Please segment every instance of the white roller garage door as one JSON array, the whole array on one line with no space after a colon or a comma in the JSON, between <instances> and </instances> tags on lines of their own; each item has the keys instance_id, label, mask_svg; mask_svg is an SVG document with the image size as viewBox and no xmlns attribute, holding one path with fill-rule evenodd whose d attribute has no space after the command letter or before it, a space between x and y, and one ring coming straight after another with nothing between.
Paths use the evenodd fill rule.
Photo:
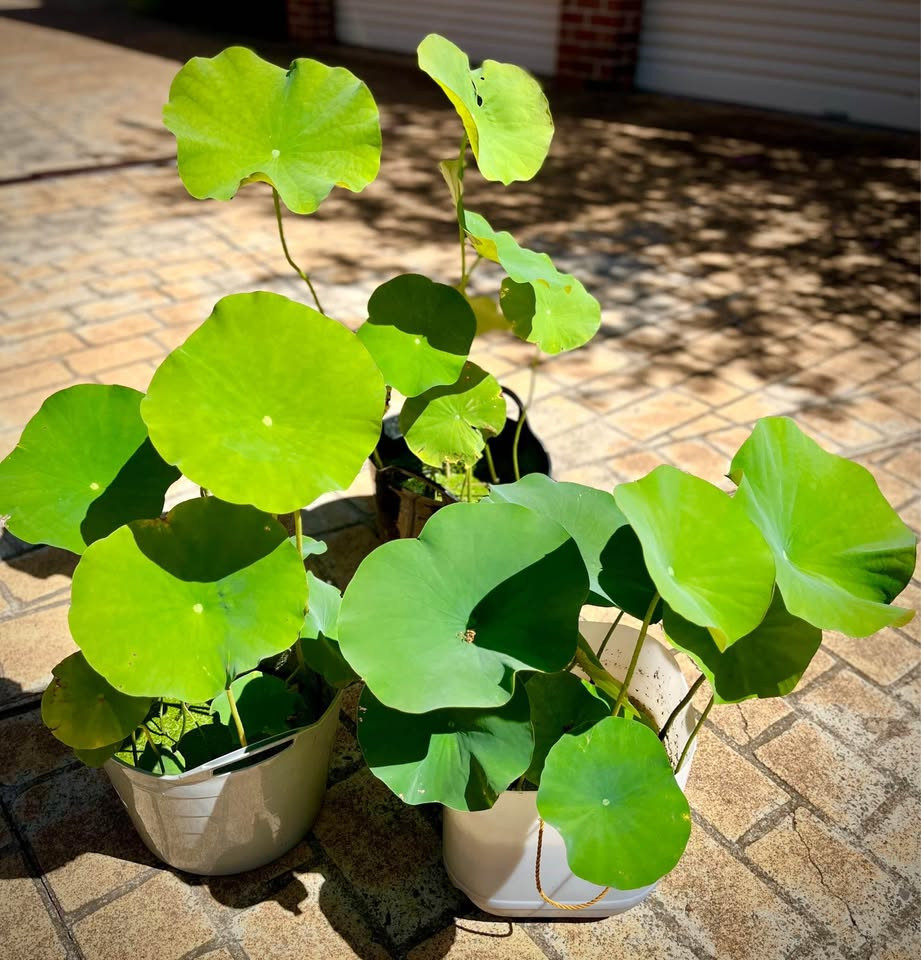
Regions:
<instances>
[{"instance_id":1,"label":"white roller garage door","mask_svg":"<svg viewBox=\"0 0 921 960\"><path fill-rule=\"evenodd\" d=\"M639 89L770 107L807 113L839 116L862 122L911 129L919 127L919 16L917 0L645 0L636 84Z\"/></svg>"},{"instance_id":2,"label":"white roller garage door","mask_svg":"<svg viewBox=\"0 0 921 960\"><path fill-rule=\"evenodd\" d=\"M504 3L493 0L468 0L464 2L436 0L337 0L335 7L337 37L340 42L388 51L412 53L425 35L432 32L442 34L467 52L474 66L486 58L517 64L542 75L551 76L555 72L556 48L560 0L510 0Z\"/></svg>"}]
</instances>

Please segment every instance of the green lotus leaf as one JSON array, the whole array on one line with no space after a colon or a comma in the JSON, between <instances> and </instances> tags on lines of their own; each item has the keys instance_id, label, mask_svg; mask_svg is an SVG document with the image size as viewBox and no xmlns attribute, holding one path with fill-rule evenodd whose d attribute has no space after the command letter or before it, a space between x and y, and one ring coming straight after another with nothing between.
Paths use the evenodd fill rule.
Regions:
<instances>
[{"instance_id":1,"label":"green lotus leaf","mask_svg":"<svg viewBox=\"0 0 921 960\"><path fill-rule=\"evenodd\" d=\"M611 705L596 692L592 684L567 671L551 674L536 674L526 681L525 687L530 703L530 714L534 737L534 750L525 776L532 784L539 785L547 755L556 742L565 735L577 735L589 727L611 715Z\"/></svg>"},{"instance_id":2,"label":"green lotus leaf","mask_svg":"<svg viewBox=\"0 0 921 960\"><path fill-rule=\"evenodd\" d=\"M911 610L889 606L909 582L916 563L916 539L886 501L871 474L860 465L826 452L787 418L761 419L733 459L730 476L739 487L735 498L764 535L775 557L777 582L789 612L820 628L839 631L855 637L869 636L885 626L902 626L914 616Z\"/></svg>"},{"instance_id":3,"label":"green lotus leaf","mask_svg":"<svg viewBox=\"0 0 921 960\"><path fill-rule=\"evenodd\" d=\"M608 717L581 734L561 737L547 755L537 796L537 806L541 817L559 831L565 842L569 866L576 875L594 884L629 890L652 884L671 870L679 860L690 836L691 822L687 800L675 780L667 754L655 733L643 724L617 717Z\"/></svg>"},{"instance_id":4,"label":"green lotus leaf","mask_svg":"<svg viewBox=\"0 0 921 960\"><path fill-rule=\"evenodd\" d=\"M762 622L752 631L724 651L720 650L707 630L692 624L666 607L664 619L665 632L672 645L688 654L697 664L710 683L716 703L736 703L747 699L785 696L794 689L820 646L823 631L786 611L780 591L776 591L770 609Z\"/></svg>"},{"instance_id":5,"label":"green lotus leaf","mask_svg":"<svg viewBox=\"0 0 921 960\"><path fill-rule=\"evenodd\" d=\"M496 232L481 215L468 211L465 215L466 231L478 253L485 258L500 264L508 274L511 282L503 282L500 305L507 319L514 324L514 331L520 338L536 344L546 353L555 354L581 346L590 340L599 329L601 321L600 305L576 278L558 271L547 254L522 248L507 231Z\"/></svg>"},{"instance_id":6,"label":"green lotus leaf","mask_svg":"<svg viewBox=\"0 0 921 960\"><path fill-rule=\"evenodd\" d=\"M484 710L470 709L443 709L421 714L403 713L384 706L365 688L359 701L358 740L370 770L407 804L438 802L453 809L475 811L488 809L494 804L499 794L525 771L531 756L534 743L530 723L528 697L520 683L510 700L501 707Z\"/></svg>"},{"instance_id":7,"label":"green lotus leaf","mask_svg":"<svg viewBox=\"0 0 921 960\"><path fill-rule=\"evenodd\" d=\"M339 618L339 640L344 656L381 702L405 713L423 713L443 708L489 708L504 705L512 696L515 671L555 672L566 666L576 650L579 612L587 594L588 579L577 548L562 526L515 504L457 503L440 509L427 522L418 540L403 539L385 543L363 560L344 595Z\"/></svg>"},{"instance_id":8,"label":"green lotus leaf","mask_svg":"<svg viewBox=\"0 0 921 960\"><path fill-rule=\"evenodd\" d=\"M301 539L301 545L300 550L302 559L306 560L309 556L321 555L327 552L328 547L326 543L315 539L305 535ZM291 543L297 548L297 538L295 534L288 538Z\"/></svg>"},{"instance_id":9,"label":"green lotus leaf","mask_svg":"<svg viewBox=\"0 0 921 960\"><path fill-rule=\"evenodd\" d=\"M130 695L172 698L191 703L206 701L219 694L233 678L293 644L303 621L308 591L303 566L281 523L251 507L225 503L212 496L179 503L163 520L141 520L125 526L87 548L73 576L70 630L90 665L119 690Z\"/></svg>"},{"instance_id":10,"label":"green lotus leaf","mask_svg":"<svg viewBox=\"0 0 921 960\"><path fill-rule=\"evenodd\" d=\"M121 749L123 740L115 743L95 749L84 750L80 749L74 749L74 753L77 758L88 767L96 768L100 768Z\"/></svg>"},{"instance_id":11,"label":"green lotus leaf","mask_svg":"<svg viewBox=\"0 0 921 960\"><path fill-rule=\"evenodd\" d=\"M288 513L305 506L323 493L345 488L353 481L378 440L386 390L376 364L354 334L336 322L303 305L276 294L261 292L228 296L219 301L209 318L164 360L154 375L140 409L154 444L167 461L177 464L186 476L228 502L252 504L270 513Z\"/></svg>"},{"instance_id":12,"label":"green lotus leaf","mask_svg":"<svg viewBox=\"0 0 921 960\"><path fill-rule=\"evenodd\" d=\"M76 652L53 668L53 679L43 694L41 708L42 720L56 738L68 745L84 751L93 751L120 743L145 719L152 703L149 697L128 696L116 689L88 665L82 653Z\"/></svg>"},{"instance_id":13,"label":"green lotus leaf","mask_svg":"<svg viewBox=\"0 0 921 960\"><path fill-rule=\"evenodd\" d=\"M473 465L481 456L485 442L484 434L492 437L501 431L506 422L506 403L498 381L479 367L468 361L458 379L450 385L434 387L406 401L400 415L400 427L409 448L424 463L439 467L445 462Z\"/></svg>"},{"instance_id":14,"label":"green lotus leaf","mask_svg":"<svg viewBox=\"0 0 921 960\"><path fill-rule=\"evenodd\" d=\"M453 204L456 206L463 201L463 173L458 159L447 159L439 162L439 170L448 188Z\"/></svg>"},{"instance_id":15,"label":"green lotus leaf","mask_svg":"<svg viewBox=\"0 0 921 960\"><path fill-rule=\"evenodd\" d=\"M405 396L412 397L438 385L455 383L460 376L476 332L476 319L464 296L452 287L432 281L421 275L405 274L388 281L375 290L368 303L369 319L357 330L357 335L376 362L386 381Z\"/></svg>"},{"instance_id":16,"label":"green lotus leaf","mask_svg":"<svg viewBox=\"0 0 921 960\"><path fill-rule=\"evenodd\" d=\"M179 477L179 471L164 462L152 446L138 410L143 394L127 387L83 383L60 391L49 397L25 427L18 445L0 464L0 514L9 513L8 529L26 542L50 544L81 554L87 545L132 520L160 516L167 488Z\"/></svg>"},{"instance_id":17,"label":"green lotus leaf","mask_svg":"<svg viewBox=\"0 0 921 960\"><path fill-rule=\"evenodd\" d=\"M163 113L165 125L177 138L179 176L192 197L230 200L244 183L263 181L275 187L286 207L303 215L315 211L336 184L357 193L374 180L380 167L381 137L377 107L367 87L343 67L331 68L311 59L295 59L287 71L265 61L246 48L231 47L212 58L193 58L175 75Z\"/></svg>"},{"instance_id":18,"label":"green lotus leaf","mask_svg":"<svg viewBox=\"0 0 921 960\"><path fill-rule=\"evenodd\" d=\"M177 772L191 770L201 765L230 753L240 748L240 742L235 728L232 723L228 724L221 721L216 715L212 715L211 722L201 724L188 731L181 737L169 759L175 761L178 768ZM244 731L248 731L245 720Z\"/></svg>"},{"instance_id":19,"label":"green lotus leaf","mask_svg":"<svg viewBox=\"0 0 921 960\"><path fill-rule=\"evenodd\" d=\"M465 294L467 301L474 313L476 320L476 332L478 337L493 330L509 330L510 324L500 311L495 301L490 296L471 296Z\"/></svg>"},{"instance_id":20,"label":"green lotus leaf","mask_svg":"<svg viewBox=\"0 0 921 960\"><path fill-rule=\"evenodd\" d=\"M340 688L360 679L342 655L338 641L338 621L341 602L341 595L338 589L315 576L311 571L307 572L309 605L307 615L300 634L300 645L304 661L309 667L321 675L331 687Z\"/></svg>"},{"instance_id":21,"label":"green lotus leaf","mask_svg":"<svg viewBox=\"0 0 921 960\"><path fill-rule=\"evenodd\" d=\"M641 542L646 567L663 600L686 619L708 629L720 651L752 631L764 619L773 595L774 565L771 552L760 533L735 500L708 482L663 464L639 481L619 485L614 492L615 500Z\"/></svg>"},{"instance_id":22,"label":"green lotus leaf","mask_svg":"<svg viewBox=\"0 0 921 960\"><path fill-rule=\"evenodd\" d=\"M472 71L467 55L451 42L435 33L423 38L417 49L419 67L441 87L461 118L481 174L488 180L501 182L506 185L514 181L529 180L538 172L548 152L554 129L547 101L536 80L520 67L487 59L480 68Z\"/></svg>"},{"instance_id":23,"label":"green lotus leaf","mask_svg":"<svg viewBox=\"0 0 921 960\"><path fill-rule=\"evenodd\" d=\"M307 716L308 707L300 693L288 687L282 679L256 670L246 674L234 680L230 687L236 701L238 711L248 743L252 744L283 732L296 728L313 719ZM222 724L233 731L234 749L240 746L226 691L214 698L211 707L212 714L218 717Z\"/></svg>"}]
</instances>

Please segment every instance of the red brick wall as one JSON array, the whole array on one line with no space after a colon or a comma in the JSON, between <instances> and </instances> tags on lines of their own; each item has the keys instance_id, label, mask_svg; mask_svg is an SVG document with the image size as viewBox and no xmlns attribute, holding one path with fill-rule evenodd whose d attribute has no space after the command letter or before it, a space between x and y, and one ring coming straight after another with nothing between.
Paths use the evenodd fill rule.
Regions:
<instances>
[{"instance_id":1,"label":"red brick wall","mask_svg":"<svg viewBox=\"0 0 921 960\"><path fill-rule=\"evenodd\" d=\"M287 16L289 36L292 40L308 44L333 42L335 38L334 17L334 0L287 0Z\"/></svg>"},{"instance_id":2,"label":"red brick wall","mask_svg":"<svg viewBox=\"0 0 921 960\"><path fill-rule=\"evenodd\" d=\"M562 0L557 58L557 77L563 81L605 85L632 86L641 22L642 0Z\"/></svg>"}]
</instances>

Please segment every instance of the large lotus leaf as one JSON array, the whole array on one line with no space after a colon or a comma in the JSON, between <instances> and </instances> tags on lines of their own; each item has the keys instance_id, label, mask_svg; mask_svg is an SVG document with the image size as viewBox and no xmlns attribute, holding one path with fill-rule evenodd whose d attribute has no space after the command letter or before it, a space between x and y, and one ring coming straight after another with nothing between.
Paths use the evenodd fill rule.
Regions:
<instances>
[{"instance_id":1,"label":"large lotus leaf","mask_svg":"<svg viewBox=\"0 0 921 960\"><path fill-rule=\"evenodd\" d=\"M575 652L578 636L578 615L587 593L588 579L577 548L562 526L515 504L459 503L442 508L429 519L417 540L396 540L381 545L361 563L343 598L339 621L339 640L344 656L381 702L402 712L421 713L448 707L489 708L504 705L511 697L516 670L554 672L565 667Z\"/></svg>"},{"instance_id":2,"label":"large lotus leaf","mask_svg":"<svg viewBox=\"0 0 921 960\"><path fill-rule=\"evenodd\" d=\"M510 700L501 707L484 710L470 709L443 709L421 714L403 713L384 706L365 688L359 702L358 739L370 770L405 802L411 804L437 802L454 809L476 811L489 809L503 790L523 773L529 762L534 742L530 724L528 697L520 683Z\"/></svg>"},{"instance_id":3,"label":"large lotus leaf","mask_svg":"<svg viewBox=\"0 0 921 960\"><path fill-rule=\"evenodd\" d=\"M385 385L375 362L351 331L310 308L273 293L261 292L228 296L219 301L210 317L179 347L166 358L155 373L140 409L154 444L167 461L177 464L186 476L228 502L252 504L270 513L289 513L306 505L322 494L349 486L377 442L385 399Z\"/></svg>"},{"instance_id":4,"label":"large lotus leaf","mask_svg":"<svg viewBox=\"0 0 921 960\"><path fill-rule=\"evenodd\" d=\"M759 532L736 501L710 483L663 464L639 481L620 485L614 491L615 499L641 542L647 570L663 599L687 620L707 628L721 651L758 626L771 603L774 581L774 565L770 550Z\"/></svg>"},{"instance_id":5,"label":"large lotus leaf","mask_svg":"<svg viewBox=\"0 0 921 960\"><path fill-rule=\"evenodd\" d=\"M43 695L41 709L43 721L57 739L68 745L81 750L92 751L118 743L131 733L145 718L152 704L151 698L128 696L116 689L90 667L82 653L78 652L71 655L53 668L53 679Z\"/></svg>"},{"instance_id":6,"label":"large lotus leaf","mask_svg":"<svg viewBox=\"0 0 921 960\"><path fill-rule=\"evenodd\" d=\"M620 717L607 717L580 735L563 736L548 753L536 799L540 816L559 831L565 842L569 866L576 875L592 883L627 890L649 885L670 871L680 859L690 835L691 823L688 802L677 784L668 757L656 734L646 726Z\"/></svg>"},{"instance_id":7,"label":"large lotus leaf","mask_svg":"<svg viewBox=\"0 0 921 960\"><path fill-rule=\"evenodd\" d=\"M518 503L554 520L566 529L579 548L590 579L591 594L588 602L603 605L617 603L616 598L608 594L598 579L602 571L602 555L615 532L627 526L627 521L610 493L576 483L555 481L543 474L530 474L513 483L492 486L489 497L490 501ZM644 615L654 592L651 582L645 605L639 612L640 618Z\"/></svg>"},{"instance_id":8,"label":"large lotus leaf","mask_svg":"<svg viewBox=\"0 0 921 960\"><path fill-rule=\"evenodd\" d=\"M330 686L340 688L360 679L342 655L338 641L338 621L342 595L337 588L316 577L312 572L307 571L309 607L300 635L300 645L304 661L309 667L321 675Z\"/></svg>"},{"instance_id":9,"label":"large lotus leaf","mask_svg":"<svg viewBox=\"0 0 921 960\"><path fill-rule=\"evenodd\" d=\"M438 385L455 383L461 374L476 332L476 318L464 296L452 287L432 281L421 275L405 274L388 281L375 290L368 303L368 320L357 330L357 335L373 357L387 382L407 397L412 397Z\"/></svg>"},{"instance_id":10,"label":"large lotus leaf","mask_svg":"<svg viewBox=\"0 0 921 960\"><path fill-rule=\"evenodd\" d=\"M823 631L786 611L781 594L777 590L766 617L754 630L723 651L718 648L708 631L689 622L666 607L664 622L666 634L672 645L688 654L697 664L709 681L716 703L733 703L752 698L782 697L793 690L820 646Z\"/></svg>"},{"instance_id":11,"label":"large lotus leaf","mask_svg":"<svg viewBox=\"0 0 921 960\"><path fill-rule=\"evenodd\" d=\"M310 720L306 703L298 691L287 687L284 681L278 677L263 673L257 670L235 679L230 686L248 743L253 744L259 741L297 727ZM222 692L212 702L211 709L225 727L233 728L235 747L239 746L227 692Z\"/></svg>"},{"instance_id":12,"label":"large lotus leaf","mask_svg":"<svg viewBox=\"0 0 921 960\"><path fill-rule=\"evenodd\" d=\"M478 253L485 258L499 263L508 274L511 282L503 282L500 304L508 320L513 323L516 335L539 346L546 353L555 354L581 346L590 340L601 326L600 304L574 276L559 272L548 255L521 247L508 231L495 232L482 215L468 211L465 215L466 231Z\"/></svg>"},{"instance_id":13,"label":"large lotus leaf","mask_svg":"<svg viewBox=\"0 0 921 960\"><path fill-rule=\"evenodd\" d=\"M9 531L27 542L50 544L81 554L87 545L132 520L160 516L166 490L179 476L179 471L164 462L152 446L138 410L143 394L124 386L81 384L59 391L47 399L26 426L18 445L0 464L0 514L9 513Z\"/></svg>"},{"instance_id":14,"label":"large lotus leaf","mask_svg":"<svg viewBox=\"0 0 921 960\"><path fill-rule=\"evenodd\" d=\"M445 462L473 465L481 456L485 442L484 434L491 436L500 433L506 421L506 404L499 381L468 360L456 382L446 386L438 386L406 401L400 415L400 428L410 450L424 463L439 467Z\"/></svg>"},{"instance_id":15,"label":"large lotus leaf","mask_svg":"<svg viewBox=\"0 0 921 960\"><path fill-rule=\"evenodd\" d=\"M138 520L88 547L73 575L70 630L90 665L120 691L135 696L169 697L191 703L206 701L220 693L231 679L254 667L263 658L282 652L296 640L308 597L303 564L280 522L250 507L229 504L210 496L182 502L162 520Z\"/></svg>"},{"instance_id":16,"label":"large lotus leaf","mask_svg":"<svg viewBox=\"0 0 921 960\"><path fill-rule=\"evenodd\" d=\"M762 532L775 556L777 581L789 611L822 629L836 630L857 637L869 636L886 625L900 626L912 618L913 611L889 605L910 581L916 562L916 538L887 503L871 474L863 466L826 452L787 418L761 419L733 459L730 476L740 486L735 498Z\"/></svg>"},{"instance_id":17,"label":"large lotus leaf","mask_svg":"<svg viewBox=\"0 0 921 960\"><path fill-rule=\"evenodd\" d=\"M358 193L378 175L381 147L378 109L367 87L343 67L331 68L311 59L295 59L287 71L265 61L246 48L231 47L212 58L193 58L175 76L163 114L166 127L177 137L178 165L181 180L192 197L230 200L242 184L261 180L274 186L288 209L303 214L312 213L337 184Z\"/></svg>"},{"instance_id":18,"label":"large lotus leaf","mask_svg":"<svg viewBox=\"0 0 921 960\"><path fill-rule=\"evenodd\" d=\"M430 34L422 40L417 49L419 67L442 88L461 118L480 171L486 180L499 181L506 185L514 181L529 180L538 172L548 152L554 129L547 101L536 80L520 67L487 59L480 68L472 71L467 55L451 42L436 34Z\"/></svg>"},{"instance_id":19,"label":"large lotus leaf","mask_svg":"<svg viewBox=\"0 0 921 960\"><path fill-rule=\"evenodd\" d=\"M589 727L611 715L611 705L596 692L592 684L571 673L563 671L551 674L534 674L525 685L530 704L530 714L534 737L534 749L525 777L535 785L539 783L548 752L560 738L568 734L579 734Z\"/></svg>"}]
</instances>

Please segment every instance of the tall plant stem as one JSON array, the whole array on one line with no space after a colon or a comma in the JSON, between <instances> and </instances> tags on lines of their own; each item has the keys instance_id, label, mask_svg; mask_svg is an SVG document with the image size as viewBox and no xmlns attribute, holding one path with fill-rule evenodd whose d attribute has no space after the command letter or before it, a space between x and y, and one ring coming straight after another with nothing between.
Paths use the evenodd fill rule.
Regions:
<instances>
[{"instance_id":1,"label":"tall plant stem","mask_svg":"<svg viewBox=\"0 0 921 960\"><path fill-rule=\"evenodd\" d=\"M236 728L241 745L244 747L248 746L247 740L245 734L241 719L239 714L235 697L231 689L229 682L226 691L226 693L231 712Z\"/></svg>"},{"instance_id":2,"label":"tall plant stem","mask_svg":"<svg viewBox=\"0 0 921 960\"><path fill-rule=\"evenodd\" d=\"M293 515L294 519L295 540L297 551L303 562L303 531L301 511L299 509L294 511Z\"/></svg>"},{"instance_id":3,"label":"tall plant stem","mask_svg":"<svg viewBox=\"0 0 921 960\"><path fill-rule=\"evenodd\" d=\"M687 693L672 711L660 731L659 738L663 743L675 721L684 709L691 701L702 684L705 678L702 673L691 687Z\"/></svg>"},{"instance_id":4,"label":"tall plant stem","mask_svg":"<svg viewBox=\"0 0 921 960\"><path fill-rule=\"evenodd\" d=\"M694 741L714 704L714 698L711 696L691 734L684 746L675 769L675 775L680 771L688 753L691 745Z\"/></svg>"},{"instance_id":5,"label":"tall plant stem","mask_svg":"<svg viewBox=\"0 0 921 960\"><path fill-rule=\"evenodd\" d=\"M625 610L620 610L620 611L607 632L596 654L599 660L616 628L624 615Z\"/></svg>"},{"instance_id":6,"label":"tall plant stem","mask_svg":"<svg viewBox=\"0 0 921 960\"><path fill-rule=\"evenodd\" d=\"M375 447L371 454L372 461L377 469L383 469L384 465L376 447Z\"/></svg>"},{"instance_id":7,"label":"tall plant stem","mask_svg":"<svg viewBox=\"0 0 921 960\"><path fill-rule=\"evenodd\" d=\"M464 484L466 492L466 502L472 502L472 473L473 469L471 465L465 465L465 475Z\"/></svg>"},{"instance_id":8,"label":"tall plant stem","mask_svg":"<svg viewBox=\"0 0 921 960\"><path fill-rule=\"evenodd\" d=\"M301 269L293 260L289 252L284 233L280 198L277 191L273 186L273 198L276 218L279 235L284 255L288 263L307 285L315 303L318 311L325 316L326 315L320 303L318 296L310 279L306 272Z\"/></svg>"},{"instance_id":9,"label":"tall plant stem","mask_svg":"<svg viewBox=\"0 0 921 960\"><path fill-rule=\"evenodd\" d=\"M466 134L462 138L459 150L457 162L458 195L456 202L456 214L458 226L461 260L461 273L459 288L461 292L465 292L469 276L466 267L466 244L465 213L463 199L463 182L468 142Z\"/></svg>"},{"instance_id":10,"label":"tall plant stem","mask_svg":"<svg viewBox=\"0 0 921 960\"><path fill-rule=\"evenodd\" d=\"M654 610L660 598L658 592L655 592L647 610L629 666L612 712L612 716L617 716L621 707L628 695L629 686L632 679Z\"/></svg>"},{"instance_id":11,"label":"tall plant stem","mask_svg":"<svg viewBox=\"0 0 921 960\"><path fill-rule=\"evenodd\" d=\"M527 401L521 408L516 426L513 442L512 455L514 476L516 481L521 479L518 454L520 438L528 413L533 403L536 386L537 371L540 363L540 348L538 347L535 355L530 364L531 373Z\"/></svg>"},{"instance_id":12,"label":"tall plant stem","mask_svg":"<svg viewBox=\"0 0 921 960\"><path fill-rule=\"evenodd\" d=\"M491 482L494 484L500 483L488 441L484 442L484 451Z\"/></svg>"}]
</instances>

